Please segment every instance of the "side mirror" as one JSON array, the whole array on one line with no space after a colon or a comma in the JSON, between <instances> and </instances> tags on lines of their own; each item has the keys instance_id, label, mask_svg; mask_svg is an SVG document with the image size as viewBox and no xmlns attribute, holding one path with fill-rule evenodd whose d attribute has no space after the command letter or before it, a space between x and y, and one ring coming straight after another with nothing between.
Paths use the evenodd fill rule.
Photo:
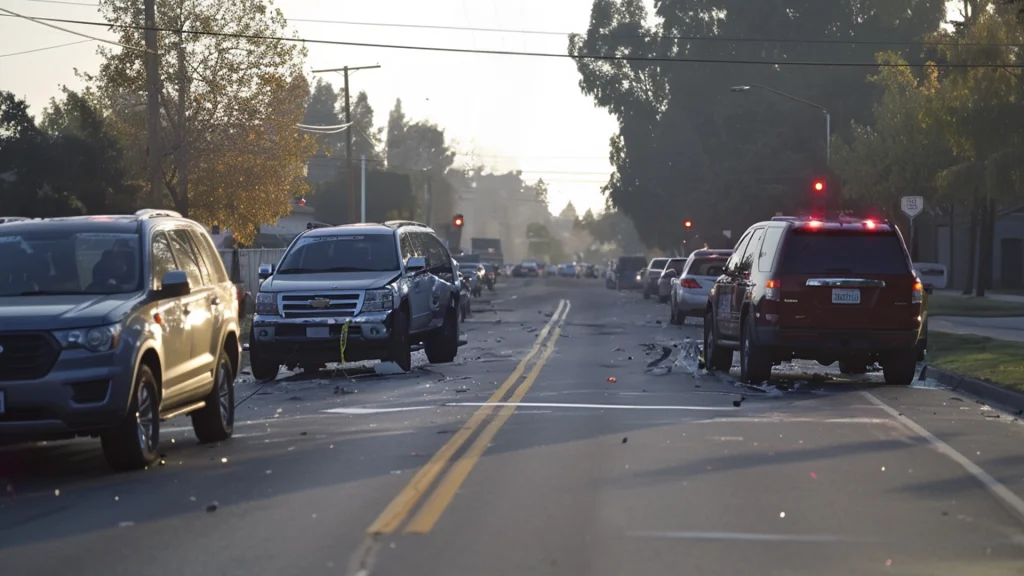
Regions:
<instances>
[{"instance_id":1,"label":"side mirror","mask_svg":"<svg viewBox=\"0 0 1024 576\"><path fill-rule=\"evenodd\" d=\"M258 268L258 276L260 280L264 280L268 278L273 274L273 270L274 266L271 264L260 264Z\"/></svg>"},{"instance_id":2,"label":"side mirror","mask_svg":"<svg viewBox=\"0 0 1024 576\"><path fill-rule=\"evenodd\" d=\"M420 272L426 269L426 258L417 256L408 259L406 263L406 268L408 272L414 272L412 273Z\"/></svg>"},{"instance_id":3,"label":"side mirror","mask_svg":"<svg viewBox=\"0 0 1024 576\"><path fill-rule=\"evenodd\" d=\"M185 272L178 270L173 270L166 273L162 280L162 287L157 293L159 300L177 298L189 295L191 292L191 288Z\"/></svg>"}]
</instances>

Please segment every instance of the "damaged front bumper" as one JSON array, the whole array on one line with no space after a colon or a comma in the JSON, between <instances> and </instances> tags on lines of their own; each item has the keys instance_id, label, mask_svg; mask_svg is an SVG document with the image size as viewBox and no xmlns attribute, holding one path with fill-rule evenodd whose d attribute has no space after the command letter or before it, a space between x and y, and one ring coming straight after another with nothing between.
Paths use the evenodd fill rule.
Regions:
<instances>
[{"instance_id":1,"label":"damaged front bumper","mask_svg":"<svg viewBox=\"0 0 1024 576\"><path fill-rule=\"evenodd\" d=\"M346 330L344 361L380 360L385 358L392 331L394 311L364 313L351 317L286 318L279 316L255 315L253 322L250 346L251 353L285 365L290 364L342 362L342 335Z\"/></svg>"}]
</instances>

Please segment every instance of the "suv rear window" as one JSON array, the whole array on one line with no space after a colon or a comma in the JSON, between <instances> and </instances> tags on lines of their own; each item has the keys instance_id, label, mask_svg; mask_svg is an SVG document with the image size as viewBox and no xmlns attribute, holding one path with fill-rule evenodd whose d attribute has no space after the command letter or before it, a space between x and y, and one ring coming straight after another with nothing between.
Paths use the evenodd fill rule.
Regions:
<instances>
[{"instance_id":1,"label":"suv rear window","mask_svg":"<svg viewBox=\"0 0 1024 576\"><path fill-rule=\"evenodd\" d=\"M894 232L884 233L812 230L792 230L784 245L780 269L781 273L806 274L839 273L872 274L908 274L909 270L903 246Z\"/></svg>"},{"instance_id":2,"label":"suv rear window","mask_svg":"<svg viewBox=\"0 0 1024 576\"><path fill-rule=\"evenodd\" d=\"M646 259L642 257L620 257L617 266L618 270L627 272L640 270L646 267L647 263Z\"/></svg>"},{"instance_id":3,"label":"suv rear window","mask_svg":"<svg viewBox=\"0 0 1024 576\"><path fill-rule=\"evenodd\" d=\"M690 276L709 276L717 277L723 275L728 258L724 256L694 259L686 274Z\"/></svg>"}]
</instances>

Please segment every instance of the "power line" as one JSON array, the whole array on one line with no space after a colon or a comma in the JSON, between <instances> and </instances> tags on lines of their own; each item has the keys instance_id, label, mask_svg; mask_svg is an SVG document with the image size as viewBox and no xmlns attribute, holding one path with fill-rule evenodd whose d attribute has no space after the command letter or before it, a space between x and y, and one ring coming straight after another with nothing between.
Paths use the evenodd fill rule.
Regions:
<instances>
[{"instance_id":1,"label":"power line","mask_svg":"<svg viewBox=\"0 0 1024 576\"><path fill-rule=\"evenodd\" d=\"M43 3L51 4L72 5L81 6L98 7L99 3L78 2L63 0L21 0L23 1Z\"/></svg>"},{"instance_id":2,"label":"power line","mask_svg":"<svg viewBox=\"0 0 1024 576\"><path fill-rule=\"evenodd\" d=\"M584 54L576 55L540 52L407 45L343 41L210 31L182 30L155 27L151 29L159 32L188 34L193 35L315 44L370 48L446 53L569 59L578 60L623 61L656 63L757 65L803 67L872 68L891 68L911 66L918 67L927 65L922 62L901 64L895 63L762 60L699 58L687 58L648 56L641 57L598 54ZM44 21L137 30L145 30L146 26L52 18L32 18L33 21ZM987 69L1024 69L1024 64L1006 64L986 63L982 64L948 63L942 64L942 68Z\"/></svg>"},{"instance_id":3,"label":"power line","mask_svg":"<svg viewBox=\"0 0 1024 576\"><path fill-rule=\"evenodd\" d=\"M0 58L10 57L15 56L39 52L65 47L96 41L91 39L87 39L74 42L67 43L51 46L17 52L2 54L0 54Z\"/></svg>"},{"instance_id":4,"label":"power line","mask_svg":"<svg viewBox=\"0 0 1024 576\"><path fill-rule=\"evenodd\" d=\"M4 16L21 18L41 25L77 36L121 47L130 50L144 52L146 50L122 44L109 40L70 30L48 23L50 21L61 21L57 19L40 18L25 16L0 7L0 11L5 12Z\"/></svg>"}]
</instances>

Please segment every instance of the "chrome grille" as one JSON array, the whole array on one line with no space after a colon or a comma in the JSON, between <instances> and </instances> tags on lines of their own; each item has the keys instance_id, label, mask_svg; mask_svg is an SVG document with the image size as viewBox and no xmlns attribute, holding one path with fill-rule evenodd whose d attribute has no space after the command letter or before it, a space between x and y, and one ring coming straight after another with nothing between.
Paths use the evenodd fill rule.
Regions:
<instances>
[{"instance_id":1,"label":"chrome grille","mask_svg":"<svg viewBox=\"0 0 1024 576\"><path fill-rule=\"evenodd\" d=\"M327 294L319 293L282 294L280 297L279 308L282 316L288 318L323 317L351 317L356 315L361 308L363 296L361 292L344 292Z\"/></svg>"}]
</instances>

